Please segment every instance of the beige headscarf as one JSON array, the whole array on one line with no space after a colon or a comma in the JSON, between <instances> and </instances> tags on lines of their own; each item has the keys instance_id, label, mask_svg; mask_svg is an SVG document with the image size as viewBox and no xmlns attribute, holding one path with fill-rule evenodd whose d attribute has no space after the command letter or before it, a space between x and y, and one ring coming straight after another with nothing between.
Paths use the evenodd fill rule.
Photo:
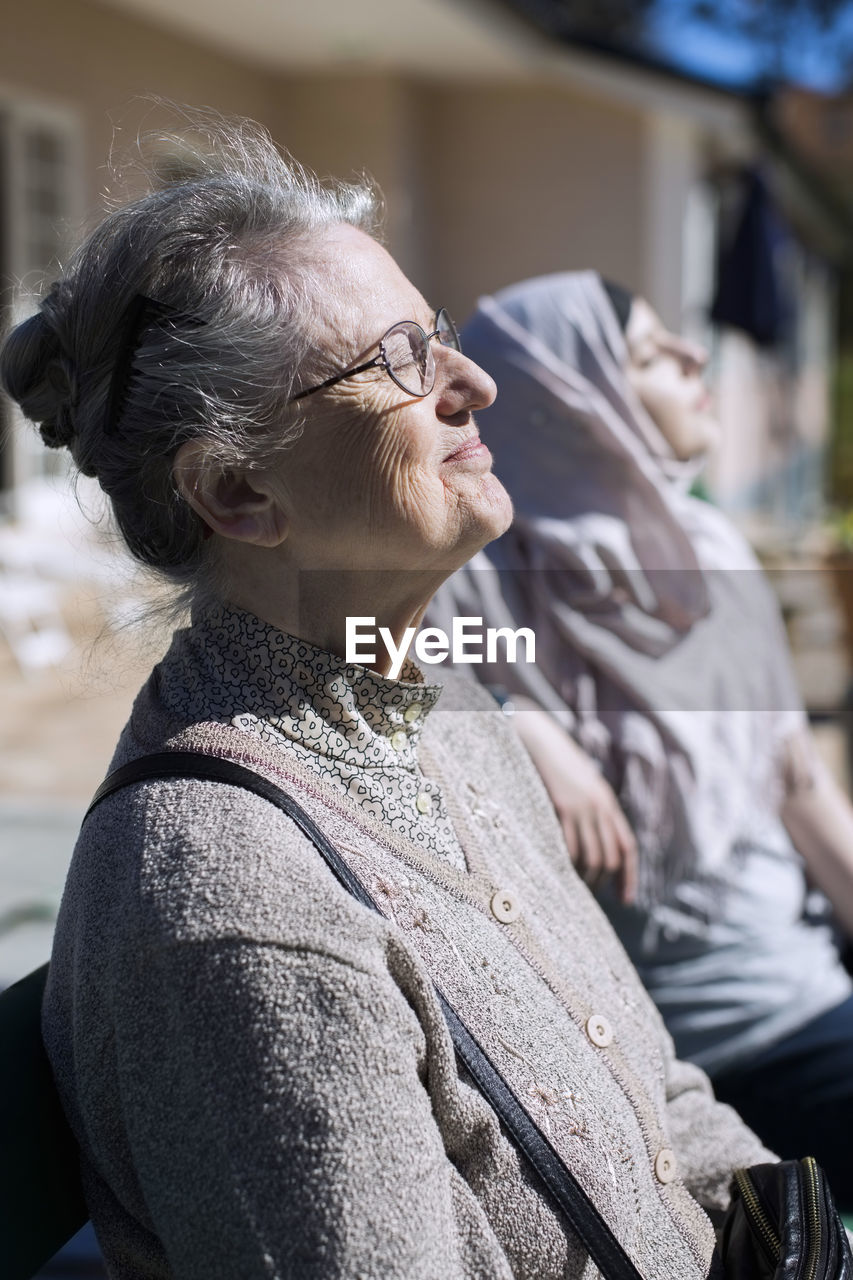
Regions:
<instances>
[{"instance_id":1,"label":"beige headscarf","mask_svg":"<svg viewBox=\"0 0 853 1280\"><path fill-rule=\"evenodd\" d=\"M536 635L536 665L500 663L471 669L483 680L534 700L553 714L600 763L635 829L641 852L640 903L665 903L674 885L694 879L702 911L715 915L728 859L755 837L781 803L783 744L805 724L777 605L759 565L742 537L719 511L686 492L698 467L678 462L628 384L625 338L597 273L557 274L525 282L482 300L462 334L464 350L495 378L500 393L494 407L480 415L481 433L517 509L512 529L445 584L430 612L430 622L446 622L450 614L481 616L486 626L532 627Z\"/></svg>"}]
</instances>

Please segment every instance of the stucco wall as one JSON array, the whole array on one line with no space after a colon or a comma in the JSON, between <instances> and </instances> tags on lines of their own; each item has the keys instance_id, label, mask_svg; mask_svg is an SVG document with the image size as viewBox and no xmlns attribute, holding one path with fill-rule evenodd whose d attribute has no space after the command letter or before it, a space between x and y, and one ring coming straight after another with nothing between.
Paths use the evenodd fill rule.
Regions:
<instances>
[{"instance_id":1,"label":"stucco wall","mask_svg":"<svg viewBox=\"0 0 853 1280\"><path fill-rule=\"evenodd\" d=\"M416 197L423 180L419 124L425 100L418 86L387 75L367 74L315 75L281 77L276 85L274 101L266 121L276 139L304 163L321 174L350 179L366 172L379 186L386 202L385 233L389 247L404 268L420 285L429 272L425 254L425 209Z\"/></svg>"},{"instance_id":2,"label":"stucco wall","mask_svg":"<svg viewBox=\"0 0 853 1280\"><path fill-rule=\"evenodd\" d=\"M429 179L427 191L429 258L435 296L462 315L480 294L534 274L593 266L636 289L642 278L641 175L643 160L642 125L636 113L606 106L567 91L512 87L463 89L431 96L424 169Z\"/></svg>"},{"instance_id":3,"label":"stucco wall","mask_svg":"<svg viewBox=\"0 0 853 1280\"><path fill-rule=\"evenodd\" d=\"M132 135L143 117L157 118L140 104L131 102L135 95L153 92L177 100L263 118L267 114L274 85L269 75L144 24L82 0L25 0L14 6L14 20L5 20L0 48L0 97L35 97L75 111L83 123L85 202L87 211L95 207L105 180L104 162L112 137L112 121L124 121Z\"/></svg>"},{"instance_id":4,"label":"stucco wall","mask_svg":"<svg viewBox=\"0 0 853 1280\"><path fill-rule=\"evenodd\" d=\"M304 162L324 173L347 175L366 168L377 179L387 197L389 245L425 291L463 317L480 294L527 275L594 264L634 287L644 284L643 174L645 141L642 116L626 107L611 107L567 89L511 85L433 86L382 75L273 76L83 0L35 0L19 6L0 43L0 95L30 96L68 105L83 121L84 210L93 212L106 179L104 164L115 119L124 125L125 140L158 115L131 99L146 92L260 118Z\"/></svg>"},{"instance_id":5,"label":"stucco wall","mask_svg":"<svg viewBox=\"0 0 853 1280\"><path fill-rule=\"evenodd\" d=\"M352 76L281 81L271 122L277 137L319 171L346 174L366 166L381 185L387 199L389 243L406 269L430 297L463 318L479 295L526 276L593 265L637 288L644 276L643 172L646 137L642 118L626 109L609 108L568 90L502 85L463 87L402 83L392 79Z\"/></svg>"}]
</instances>

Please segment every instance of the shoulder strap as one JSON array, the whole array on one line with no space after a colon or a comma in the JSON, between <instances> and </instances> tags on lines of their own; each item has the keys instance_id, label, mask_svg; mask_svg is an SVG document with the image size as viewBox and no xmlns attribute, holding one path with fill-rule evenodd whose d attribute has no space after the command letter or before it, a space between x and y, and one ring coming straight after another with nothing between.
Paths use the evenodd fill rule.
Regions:
<instances>
[{"instance_id":1,"label":"shoulder strap","mask_svg":"<svg viewBox=\"0 0 853 1280\"><path fill-rule=\"evenodd\" d=\"M254 771L231 760L194 752L169 751L140 757L110 773L98 788L83 818L83 823L102 801L117 791L137 782L181 778L216 781L240 787L259 795L282 810L315 845L341 883L361 904L378 912L378 906L319 827L294 798L274 783Z\"/></svg>"},{"instance_id":2,"label":"shoulder strap","mask_svg":"<svg viewBox=\"0 0 853 1280\"><path fill-rule=\"evenodd\" d=\"M561 1210L606 1280L643 1280L638 1271L600 1213L540 1128L536 1125L486 1053L438 988L436 990L457 1054L521 1152L525 1155L549 1200ZM376 902L328 838L294 798L266 778L233 761L200 753L175 751L140 757L110 774L99 787L82 821L108 796L135 782L176 778L213 780L244 788L264 798L282 810L314 844L337 879L359 903L381 914Z\"/></svg>"}]
</instances>

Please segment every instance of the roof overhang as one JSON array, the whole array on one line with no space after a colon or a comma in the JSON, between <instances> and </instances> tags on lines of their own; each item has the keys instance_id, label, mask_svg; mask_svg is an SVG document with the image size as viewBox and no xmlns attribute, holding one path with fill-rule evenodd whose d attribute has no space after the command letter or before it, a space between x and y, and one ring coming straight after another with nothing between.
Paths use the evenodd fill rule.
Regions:
<instances>
[{"instance_id":1,"label":"roof overhang","mask_svg":"<svg viewBox=\"0 0 853 1280\"><path fill-rule=\"evenodd\" d=\"M367 71L430 77L511 76L523 71L529 58L548 48L548 39L492 0L347 0L189 0L100 0L100 3L271 72Z\"/></svg>"},{"instance_id":2,"label":"roof overhang","mask_svg":"<svg viewBox=\"0 0 853 1280\"><path fill-rule=\"evenodd\" d=\"M512 81L568 88L641 110L668 111L724 134L743 122L746 114L742 100L726 92L570 46L548 37L497 0L326 0L194 0L98 0L102 5L125 13L274 74L367 73L431 80L451 79L456 82Z\"/></svg>"}]
</instances>

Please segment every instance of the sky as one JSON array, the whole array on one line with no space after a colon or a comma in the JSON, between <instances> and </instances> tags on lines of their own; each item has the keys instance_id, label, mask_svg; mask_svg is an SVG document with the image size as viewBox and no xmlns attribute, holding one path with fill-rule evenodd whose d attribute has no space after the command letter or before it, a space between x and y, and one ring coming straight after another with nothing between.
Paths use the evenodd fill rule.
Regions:
<instances>
[{"instance_id":1,"label":"sky","mask_svg":"<svg viewBox=\"0 0 853 1280\"><path fill-rule=\"evenodd\" d=\"M748 87L761 79L765 66L766 48L760 40L749 40L735 30L731 11L743 7L742 0L717 0L714 22L696 20L688 11L692 6L684 0L659 0L652 13L645 44L650 52L686 71L731 86ZM836 91L853 81L853 3L843 4L836 20L829 32L822 32L815 21L795 20L782 52L784 78L792 82L828 92Z\"/></svg>"}]
</instances>

